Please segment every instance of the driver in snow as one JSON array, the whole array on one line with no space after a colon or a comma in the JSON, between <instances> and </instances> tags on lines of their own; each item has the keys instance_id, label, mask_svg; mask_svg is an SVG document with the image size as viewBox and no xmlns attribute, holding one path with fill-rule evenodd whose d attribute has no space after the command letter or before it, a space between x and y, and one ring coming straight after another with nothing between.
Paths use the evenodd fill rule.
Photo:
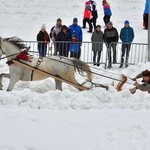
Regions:
<instances>
[{"instance_id":1,"label":"driver in snow","mask_svg":"<svg viewBox=\"0 0 150 150\"><path fill-rule=\"evenodd\" d=\"M134 88L130 89L130 91L133 95L135 93L137 89L141 90L142 91L148 91L149 95L150 93L150 71L146 70L144 71L136 76L136 77L131 79L134 81L136 81L134 84L136 86ZM143 84L139 84L137 81L137 78L138 80L140 78L144 79L142 80Z\"/></svg>"}]
</instances>

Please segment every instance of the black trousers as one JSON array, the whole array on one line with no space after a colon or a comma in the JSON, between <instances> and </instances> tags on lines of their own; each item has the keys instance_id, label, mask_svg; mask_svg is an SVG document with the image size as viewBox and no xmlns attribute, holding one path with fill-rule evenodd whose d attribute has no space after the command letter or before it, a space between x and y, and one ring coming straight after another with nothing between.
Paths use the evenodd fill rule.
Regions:
<instances>
[{"instance_id":1,"label":"black trousers","mask_svg":"<svg viewBox=\"0 0 150 150\"><path fill-rule=\"evenodd\" d=\"M112 16L104 15L103 19L106 26L109 21L110 23L110 17Z\"/></svg>"},{"instance_id":2,"label":"black trousers","mask_svg":"<svg viewBox=\"0 0 150 150\"><path fill-rule=\"evenodd\" d=\"M83 28L86 28L86 23L90 24L89 25L89 31L92 31L92 26L91 22L89 18L84 18L83 21Z\"/></svg>"},{"instance_id":3,"label":"black trousers","mask_svg":"<svg viewBox=\"0 0 150 150\"><path fill-rule=\"evenodd\" d=\"M143 18L144 22L145 29L146 28L148 28L148 14L144 14Z\"/></svg>"},{"instance_id":4,"label":"black trousers","mask_svg":"<svg viewBox=\"0 0 150 150\"><path fill-rule=\"evenodd\" d=\"M101 52L102 51L93 51L93 64L100 64ZM96 62L96 58L97 56L97 60Z\"/></svg>"},{"instance_id":5,"label":"black trousers","mask_svg":"<svg viewBox=\"0 0 150 150\"><path fill-rule=\"evenodd\" d=\"M90 21L91 23L92 25L93 23L94 30L96 28L96 24L97 18L93 17L93 19L92 17Z\"/></svg>"},{"instance_id":6,"label":"black trousers","mask_svg":"<svg viewBox=\"0 0 150 150\"><path fill-rule=\"evenodd\" d=\"M113 51L113 62L116 62L116 49L117 43L111 43L113 44L108 44L108 57L109 63L110 65L112 63L112 59L111 56L112 58L111 53L111 48Z\"/></svg>"}]
</instances>

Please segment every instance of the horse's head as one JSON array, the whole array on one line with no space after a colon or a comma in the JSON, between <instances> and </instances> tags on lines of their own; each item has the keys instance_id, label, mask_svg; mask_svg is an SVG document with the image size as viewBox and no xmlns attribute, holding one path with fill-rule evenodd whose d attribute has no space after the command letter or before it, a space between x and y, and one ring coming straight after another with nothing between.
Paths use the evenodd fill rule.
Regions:
<instances>
[{"instance_id":1,"label":"horse's head","mask_svg":"<svg viewBox=\"0 0 150 150\"><path fill-rule=\"evenodd\" d=\"M5 54L7 58L8 56L10 60L11 59L15 57L15 55L16 55L23 49L27 47L23 44L23 41L19 38L15 37L5 38L1 38L0 36L0 56L1 58L2 54Z\"/></svg>"}]
</instances>

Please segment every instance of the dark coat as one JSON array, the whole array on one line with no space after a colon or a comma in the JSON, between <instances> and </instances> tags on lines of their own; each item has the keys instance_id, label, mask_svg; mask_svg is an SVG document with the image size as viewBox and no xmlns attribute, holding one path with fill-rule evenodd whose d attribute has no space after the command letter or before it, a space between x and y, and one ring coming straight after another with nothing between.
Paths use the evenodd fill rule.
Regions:
<instances>
[{"instance_id":1,"label":"dark coat","mask_svg":"<svg viewBox=\"0 0 150 150\"><path fill-rule=\"evenodd\" d=\"M91 5L91 11L93 18L98 18L98 14L96 8L96 2L92 0L90 1Z\"/></svg>"},{"instance_id":2,"label":"dark coat","mask_svg":"<svg viewBox=\"0 0 150 150\"><path fill-rule=\"evenodd\" d=\"M38 47L44 47L42 48L46 47L44 45L50 42L49 36L47 32L45 31L43 32L40 30L37 36L37 41L42 42L46 42L44 43L38 43Z\"/></svg>"},{"instance_id":3,"label":"dark coat","mask_svg":"<svg viewBox=\"0 0 150 150\"><path fill-rule=\"evenodd\" d=\"M112 27L111 29L106 28L104 31L104 42L109 44L113 42L118 42L119 37L118 32L116 28Z\"/></svg>"},{"instance_id":4,"label":"dark coat","mask_svg":"<svg viewBox=\"0 0 150 150\"><path fill-rule=\"evenodd\" d=\"M58 33L56 39L56 43L57 41L56 45L60 55L62 56L66 56L66 57L68 56L64 54L67 54L69 51L70 43L71 39L71 35L69 30L68 29L67 34L65 33L61 30L62 31ZM66 42L61 42L64 41ZM68 40L68 44L67 42Z\"/></svg>"},{"instance_id":5,"label":"dark coat","mask_svg":"<svg viewBox=\"0 0 150 150\"><path fill-rule=\"evenodd\" d=\"M133 41L134 37L134 33L133 28L129 27L124 27L123 29L122 27L120 34L120 38L123 43L131 43Z\"/></svg>"},{"instance_id":6,"label":"dark coat","mask_svg":"<svg viewBox=\"0 0 150 150\"><path fill-rule=\"evenodd\" d=\"M103 33L104 32L100 31L99 32L95 30L92 34L91 39L92 43L93 41L92 46L92 51L102 51L103 49ZM98 44L98 42L99 42L99 43Z\"/></svg>"}]
</instances>

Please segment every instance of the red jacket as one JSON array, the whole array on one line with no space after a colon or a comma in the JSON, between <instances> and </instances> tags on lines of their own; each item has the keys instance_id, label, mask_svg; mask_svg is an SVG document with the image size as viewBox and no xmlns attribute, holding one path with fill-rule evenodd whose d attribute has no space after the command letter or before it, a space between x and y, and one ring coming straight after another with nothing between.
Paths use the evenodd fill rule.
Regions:
<instances>
[{"instance_id":1,"label":"red jacket","mask_svg":"<svg viewBox=\"0 0 150 150\"><path fill-rule=\"evenodd\" d=\"M87 9L84 9L84 18L86 18L90 19L91 17L91 11Z\"/></svg>"}]
</instances>

